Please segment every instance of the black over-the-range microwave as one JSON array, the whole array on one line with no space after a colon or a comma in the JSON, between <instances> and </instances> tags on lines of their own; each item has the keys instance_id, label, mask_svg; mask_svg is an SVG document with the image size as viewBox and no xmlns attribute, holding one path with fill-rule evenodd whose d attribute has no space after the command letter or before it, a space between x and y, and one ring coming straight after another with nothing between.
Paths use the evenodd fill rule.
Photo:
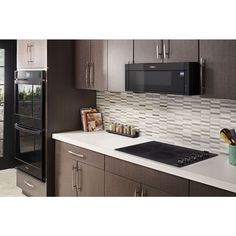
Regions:
<instances>
[{"instance_id":1,"label":"black over-the-range microwave","mask_svg":"<svg viewBox=\"0 0 236 236\"><path fill-rule=\"evenodd\" d=\"M155 63L133 64L126 64L125 67L126 72L125 76L126 82L126 91L129 91L142 93L146 92L155 93L178 94L183 95L195 95L200 94L200 64L197 62L185 62L183 63Z\"/></svg>"}]
</instances>

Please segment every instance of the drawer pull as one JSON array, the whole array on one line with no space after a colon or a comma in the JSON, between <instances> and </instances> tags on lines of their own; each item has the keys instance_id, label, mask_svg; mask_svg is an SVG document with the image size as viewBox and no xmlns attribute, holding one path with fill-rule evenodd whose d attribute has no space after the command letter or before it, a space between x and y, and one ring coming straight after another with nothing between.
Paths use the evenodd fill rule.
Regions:
<instances>
[{"instance_id":1,"label":"drawer pull","mask_svg":"<svg viewBox=\"0 0 236 236\"><path fill-rule=\"evenodd\" d=\"M85 158L85 155L76 153L72 151L69 150L68 153L72 155L76 156L80 158Z\"/></svg>"},{"instance_id":2,"label":"drawer pull","mask_svg":"<svg viewBox=\"0 0 236 236\"><path fill-rule=\"evenodd\" d=\"M29 187L33 189L34 188L36 187L32 184L31 184L28 182L24 180L24 183Z\"/></svg>"}]
</instances>

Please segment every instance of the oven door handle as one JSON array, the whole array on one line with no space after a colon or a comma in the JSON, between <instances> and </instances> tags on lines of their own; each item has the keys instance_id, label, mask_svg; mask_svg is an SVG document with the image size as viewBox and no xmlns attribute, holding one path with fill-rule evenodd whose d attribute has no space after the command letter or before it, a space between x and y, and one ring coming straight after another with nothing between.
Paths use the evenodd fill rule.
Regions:
<instances>
[{"instance_id":1,"label":"oven door handle","mask_svg":"<svg viewBox=\"0 0 236 236\"><path fill-rule=\"evenodd\" d=\"M21 127L16 123L15 123L14 127L15 125L15 129L17 129L17 130L29 133L37 135L41 135L42 133L42 131L38 130L34 130Z\"/></svg>"}]
</instances>

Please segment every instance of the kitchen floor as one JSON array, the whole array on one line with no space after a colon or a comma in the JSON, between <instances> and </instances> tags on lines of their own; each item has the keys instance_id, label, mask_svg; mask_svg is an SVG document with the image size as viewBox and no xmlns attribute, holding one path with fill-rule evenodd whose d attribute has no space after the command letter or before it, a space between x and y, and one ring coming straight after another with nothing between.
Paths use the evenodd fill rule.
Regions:
<instances>
[{"instance_id":1,"label":"kitchen floor","mask_svg":"<svg viewBox=\"0 0 236 236\"><path fill-rule=\"evenodd\" d=\"M0 173L0 197L25 197L24 193L23 195L21 189L16 186L16 169L7 169L5 170L1 170Z\"/></svg>"}]
</instances>

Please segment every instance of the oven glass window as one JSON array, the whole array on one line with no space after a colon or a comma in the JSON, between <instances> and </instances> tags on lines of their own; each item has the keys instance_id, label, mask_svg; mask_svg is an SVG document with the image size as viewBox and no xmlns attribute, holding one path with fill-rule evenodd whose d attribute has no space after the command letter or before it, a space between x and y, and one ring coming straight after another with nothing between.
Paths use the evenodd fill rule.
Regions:
<instances>
[{"instance_id":1,"label":"oven glass window","mask_svg":"<svg viewBox=\"0 0 236 236\"><path fill-rule=\"evenodd\" d=\"M24 116L31 117L35 119L40 119L41 111L40 109L41 105L40 106L41 100L41 86L39 85L22 84L18 84L18 109L17 113Z\"/></svg>"},{"instance_id":2,"label":"oven glass window","mask_svg":"<svg viewBox=\"0 0 236 236\"><path fill-rule=\"evenodd\" d=\"M21 131L17 131L18 138L19 142L19 146L17 158L38 168L42 167L41 166L41 158L42 142L42 138L41 134L37 135L26 132Z\"/></svg>"}]
</instances>

